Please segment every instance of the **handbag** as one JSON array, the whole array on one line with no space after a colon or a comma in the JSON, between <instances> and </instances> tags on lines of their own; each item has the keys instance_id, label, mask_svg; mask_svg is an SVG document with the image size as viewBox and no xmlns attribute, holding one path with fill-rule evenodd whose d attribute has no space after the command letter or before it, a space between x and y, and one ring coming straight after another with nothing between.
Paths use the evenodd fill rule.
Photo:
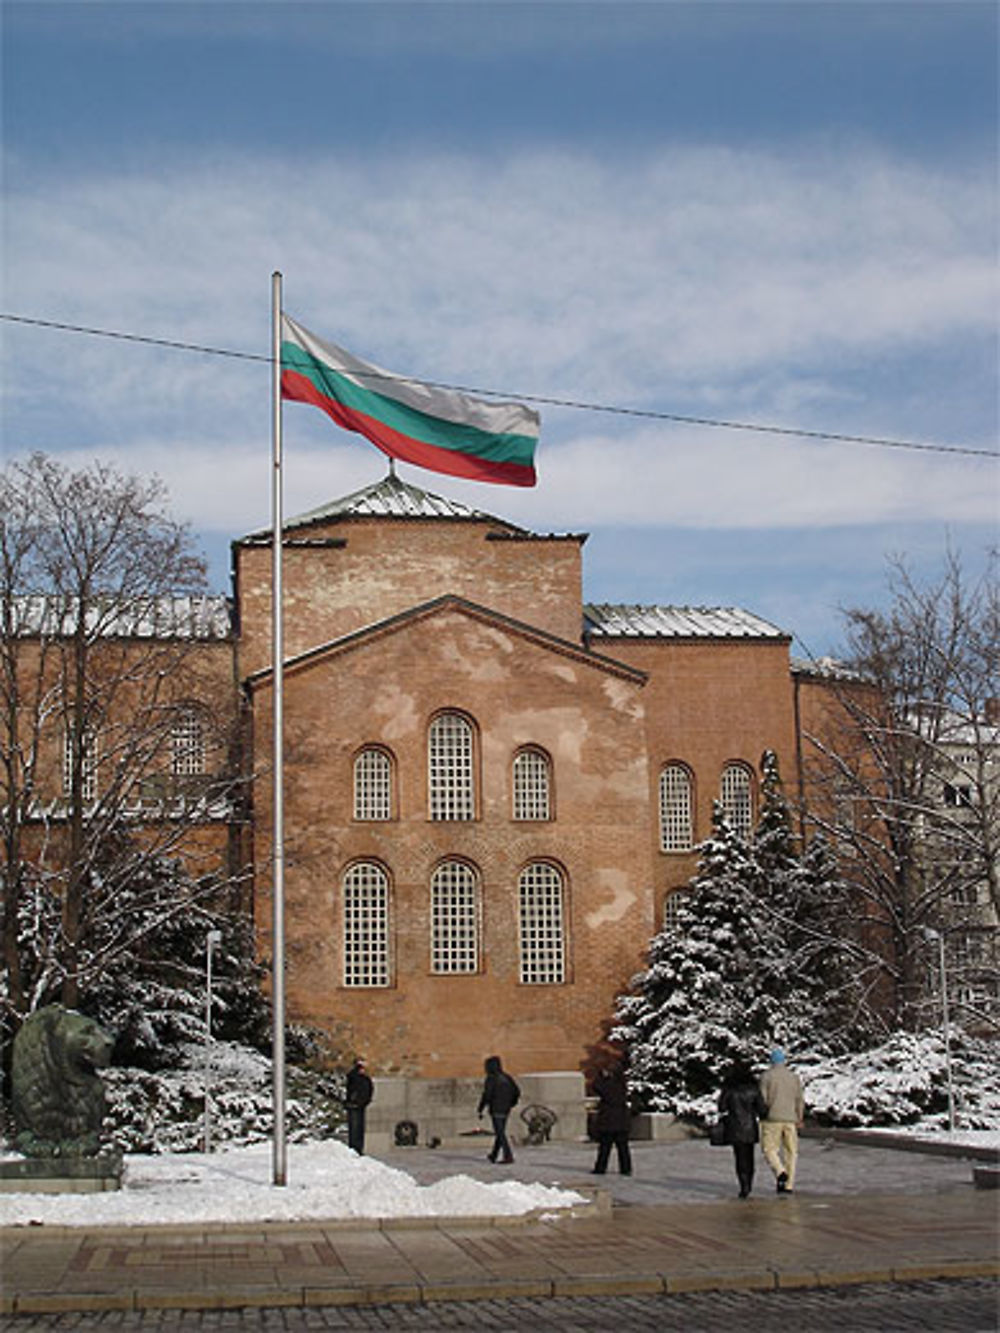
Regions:
<instances>
[{"instance_id":1,"label":"handbag","mask_svg":"<svg viewBox=\"0 0 1000 1333\"><path fill-rule=\"evenodd\" d=\"M713 1122L709 1128L709 1142L711 1146L725 1146L727 1140L725 1119L721 1118Z\"/></svg>"}]
</instances>

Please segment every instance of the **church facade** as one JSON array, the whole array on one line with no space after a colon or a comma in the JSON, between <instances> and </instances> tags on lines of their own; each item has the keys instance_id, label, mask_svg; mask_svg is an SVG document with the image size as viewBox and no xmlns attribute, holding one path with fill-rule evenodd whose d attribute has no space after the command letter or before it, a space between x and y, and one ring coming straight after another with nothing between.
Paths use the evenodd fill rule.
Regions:
<instances>
[{"instance_id":1,"label":"church facade","mask_svg":"<svg viewBox=\"0 0 1000 1333\"><path fill-rule=\"evenodd\" d=\"M286 990L288 1018L327 1031L336 1050L362 1051L378 1074L420 1080L473 1079L494 1051L524 1074L581 1070L601 1043L615 1003L696 866L695 847L709 832L713 801L721 800L736 825L749 831L755 821L759 756L775 750L790 791L798 780L803 698L789 659L790 636L741 608L593 605L583 601L582 535L540 535L408 485L391 473L382 482L285 523L283 556ZM261 532L233 543L236 674L246 694L252 737L254 902L262 954L270 953L272 705L270 532Z\"/></svg>"}]
</instances>

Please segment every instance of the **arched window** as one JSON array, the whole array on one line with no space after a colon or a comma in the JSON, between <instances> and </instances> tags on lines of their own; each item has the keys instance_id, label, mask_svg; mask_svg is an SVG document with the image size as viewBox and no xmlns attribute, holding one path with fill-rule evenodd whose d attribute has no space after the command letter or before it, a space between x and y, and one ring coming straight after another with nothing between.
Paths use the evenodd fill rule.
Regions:
<instances>
[{"instance_id":1,"label":"arched window","mask_svg":"<svg viewBox=\"0 0 1000 1333\"><path fill-rule=\"evenodd\" d=\"M171 772L174 777L183 778L201 776L206 772L206 759L205 720L202 711L194 707L184 707L175 714L171 727Z\"/></svg>"},{"instance_id":2,"label":"arched window","mask_svg":"<svg viewBox=\"0 0 1000 1333\"><path fill-rule=\"evenodd\" d=\"M392 818L392 762L388 753L378 747L366 747L357 754L354 763L354 819L366 821L388 820Z\"/></svg>"},{"instance_id":3,"label":"arched window","mask_svg":"<svg viewBox=\"0 0 1000 1333\"><path fill-rule=\"evenodd\" d=\"M89 802L95 801L97 797L97 781L98 753L97 734L87 727L83 732L79 756L81 788L80 793L83 800ZM63 739L63 795L69 798L72 794L74 770L77 759L75 752L73 731L67 727Z\"/></svg>"},{"instance_id":4,"label":"arched window","mask_svg":"<svg viewBox=\"0 0 1000 1333\"><path fill-rule=\"evenodd\" d=\"M462 862L450 861L442 864L435 870L431 884L431 972L447 974L477 972L479 965L479 934L477 888L477 876L471 867Z\"/></svg>"},{"instance_id":5,"label":"arched window","mask_svg":"<svg viewBox=\"0 0 1000 1333\"><path fill-rule=\"evenodd\" d=\"M375 863L361 862L349 868L343 879L343 984L348 987L387 987L390 983L390 952L389 891L388 878L383 868Z\"/></svg>"},{"instance_id":6,"label":"arched window","mask_svg":"<svg viewBox=\"0 0 1000 1333\"><path fill-rule=\"evenodd\" d=\"M474 764L474 743L473 728L467 719L458 713L442 713L432 721L429 733L428 755L430 819L435 820L473 820L475 815Z\"/></svg>"},{"instance_id":7,"label":"arched window","mask_svg":"<svg viewBox=\"0 0 1000 1333\"><path fill-rule=\"evenodd\" d=\"M721 799L726 819L734 831L740 836L746 839L751 838L753 827L752 788L750 771L745 765L738 763L729 763L723 768L721 786Z\"/></svg>"},{"instance_id":8,"label":"arched window","mask_svg":"<svg viewBox=\"0 0 1000 1333\"><path fill-rule=\"evenodd\" d=\"M549 757L539 749L527 748L519 751L515 756L513 766L513 819L518 820L549 820L551 816L551 771Z\"/></svg>"},{"instance_id":9,"label":"arched window","mask_svg":"<svg viewBox=\"0 0 1000 1333\"><path fill-rule=\"evenodd\" d=\"M536 862L525 867L519 878L519 933L520 981L524 984L556 984L564 982L566 973L564 913L562 876L556 867L546 862Z\"/></svg>"},{"instance_id":10,"label":"arched window","mask_svg":"<svg viewBox=\"0 0 1000 1333\"><path fill-rule=\"evenodd\" d=\"M669 892L665 898L663 908L663 925L666 930L676 933L680 933L679 916L679 910L688 898L690 890L683 888L678 888Z\"/></svg>"},{"instance_id":11,"label":"arched window","mask_svg":"<svg viewBox=\"0 0 1000 1333\"><path fill-rule=\"evenodd\" d=\"M692 801L692 787L691 776L687 768L679 764L669 764L661 771L659 789L660 829L660 847L665 852L687 851L691 849L693 842Z\"/></svg>"}]
</instances>

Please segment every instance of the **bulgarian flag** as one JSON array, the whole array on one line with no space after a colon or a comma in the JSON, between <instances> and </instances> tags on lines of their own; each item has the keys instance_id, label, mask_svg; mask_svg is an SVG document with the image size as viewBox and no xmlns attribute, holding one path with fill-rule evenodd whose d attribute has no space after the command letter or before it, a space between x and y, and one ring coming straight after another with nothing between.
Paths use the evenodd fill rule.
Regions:
<instances>
[{"instance_id":1,"label":"bulgarian flag","mask_svg":"<svg viewBox=\"0 0 1000 1333\"><path fill-rule=\"evenodd\" d=\"M539 414L521 404L478 399L461 392L401 377L357 358L337 346L320 340L285 314L281 315L281 397L310 403L324 410L338 425L363 435L390 457L438 472L481 481L521 486L535 486L534 453L540 429Z\"/></svg>"}]
</instances>

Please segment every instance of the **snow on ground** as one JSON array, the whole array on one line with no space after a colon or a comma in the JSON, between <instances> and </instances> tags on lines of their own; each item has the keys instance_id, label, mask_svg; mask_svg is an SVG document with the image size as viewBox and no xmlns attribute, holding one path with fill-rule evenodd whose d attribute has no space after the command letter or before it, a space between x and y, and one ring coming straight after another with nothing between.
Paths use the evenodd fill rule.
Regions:
<instances>
[{"instance_id":1,"label":"snow on ground","mask_svg":"<svg viewBox=\"0 0 1000 1333\"><path fill-rule=\"evenodd\" d=\"M1000 1130L962 1130L931 1132L918 1126L893 1126L887 1127L867 1126L862 1129L865 1134L905 1137L925 1143L938 1144L944 1143L964 1147L989 1148L1000 1152Z\"/></svg>"},{"instance_id":2,"label":"snow on ground","mask_svg":"<svg viewBox=\"0 0 1000 1333\"><path fill-rule=\"evenodd\" d=\"M0 1222L6 1225L40 1224L73 1226L308 1220L313 1219L520 1215L536 1210L559 1210L584 1202L581 1194L552 1187L509 1181L486 1184L460 1174L423 1187L405 1172L356 1154L338 1141L289 1145L286 1186L273 1186L271 1147L266 1143L205 1154L177 1153L127 1157L122 1190L102 1193L52 1195L33 1193L0 1194Z\"/></svg>"}]
</instances>

